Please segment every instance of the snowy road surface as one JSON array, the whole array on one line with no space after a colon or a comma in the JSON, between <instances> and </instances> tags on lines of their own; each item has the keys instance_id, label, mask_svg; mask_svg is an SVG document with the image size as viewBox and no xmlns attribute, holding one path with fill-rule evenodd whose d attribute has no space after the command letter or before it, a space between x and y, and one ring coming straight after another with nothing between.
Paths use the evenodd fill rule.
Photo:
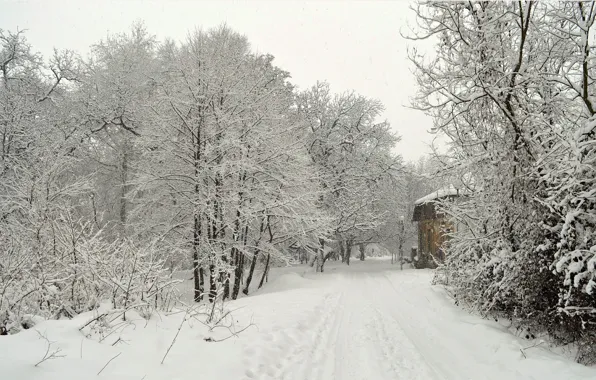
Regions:
<instances>
[{"instance_id":1,"label":"snowy road surface","mask_svg":"<svg viewBox=\"0 0 596 380\"><path fill-rule=\"evenodd\" d=\"M324 299L324 305L316 310L317 318L313 318L312 324L304 325L302 329L313 334L303 347L297 346L288 355L271 360L269 365L273 365L275 369L261 367L248 374L248 378L297 379L439 379L434 370L420 353L414 340L405 331L416 333L419 329L400 317L399 309L405 305L391 282L383 273L370 274L353 272L338 275L332 291ZM406 328L402 328L402 323L406 324Z\"/></svg>"},{"instance_id":2,"label":"snowy road surface","mask_svg":"<svg viewBox=\"0 0 596 380\"><path fill-rule=\"evenodd\" d=\"M327 380L338 379L429 379L571 379L596 378L596 370L581 367L540 347L523 349L535 343L510 334L504 326L472 316L454 307L440 288L430 286L430 273L412 270L397 271L386 263L372 260L366 263L357 262L350 268L333 266L320 290L325 293L320 304L313 309L308 321L293 328L281 329L271 333L266 339L275 342L274 349L266 350L256 361L257 365L247 371L246 379Z\"/></svg>"},{"instance_id":3,"label":"snowy road surface","mask_svg":"<svg viewBox=\"0 0 596 380\"><path fill-rule=\"evenodd\" d=\"M298 267L276 270L272 274L270 283L254 295L227 304L233 310L237 329L254 323L238 336L217 343L207 342L204 338L224 338L230 335L226 327L210 333L202 324L190 320L184 324L164 363L160 363L178 330L184 314L161 315L148 321L139 318L99 342L85 337L78 330L92 315L83 315L72 320L44 322L34 327L52 342L52 350L60 348L60 357L35 365L47 351L47 342L36 332L28 330L13 336L0 337L0 379L75 380L89 378L117 380L195 380L347 380L422 379L426 380L535 379L596 379L596 369L580 366L564 356L549 351L544 344L527 348L538 343L515 336L499 323L472 316L454 306L441 288L430 286L431 271L400 270L381 260L369 260L346 267L340 263L328 263L324 274L311 273L312 268Z\"/></svg>"}]
</instances>

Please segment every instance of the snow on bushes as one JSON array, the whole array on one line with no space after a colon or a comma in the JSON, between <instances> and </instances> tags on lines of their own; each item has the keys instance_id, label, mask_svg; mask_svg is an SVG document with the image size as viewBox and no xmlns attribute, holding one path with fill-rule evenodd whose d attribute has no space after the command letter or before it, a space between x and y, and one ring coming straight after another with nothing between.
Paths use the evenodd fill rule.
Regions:
<instances>
[{"instance_id":1,"label":"snow on bushes","mask_svg":"<svg viewBox=\"0 0 596 380\"><path fill-rule=\"evenodd\" d=\"M445 159L447 170L461 177L470 191L465 201L457 205L444 204L445 211L459 227L446 248L446 263L438 279L449 287L458 303L488 317L503 317L534 332L546 333L558 344L573 344L579 349L577 359L584 363L596 363L596 247L596 158L594 90L594 77L592 29L596 19L593 3L498 2L438 3L419 3L417 8L421 29L414 38L437 37L437 54L430 59L413 53L420 90L415 105L435 118L435 128L450 140L449 150Z\"/></svg>"},{"instance_id":2,"label":"snow on bushes","mask_svg":"<svg viewBox=\"0 0 596 380\"><path fill-rule=\"evenodd\" d=\"M53 245L50 249L44 245L45 253L36 255L24 247L20 250L5 250L0 258L0 326L8 333L14 333L34 325L40 318L49 319L70 318L80 313L98 308L102 302L109 301L113 309L122 311L124 318L128 309L134 309L147 319L155 310L167 308L172 304L175 281L171 279L154 245L139 246L128 240L117 240L110 242L99 233L93 231L88 224L74 223L64 225L56 224L58 232L53 240L47 240Z\"/></svg>"}]
</instances>

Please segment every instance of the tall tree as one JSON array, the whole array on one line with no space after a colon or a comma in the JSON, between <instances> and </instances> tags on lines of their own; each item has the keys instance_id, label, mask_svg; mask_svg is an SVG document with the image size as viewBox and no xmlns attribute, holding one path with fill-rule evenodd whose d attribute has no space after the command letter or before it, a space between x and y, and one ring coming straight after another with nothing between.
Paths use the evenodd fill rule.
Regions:
<instances>
[{"instance_id":1,"label":"tall tree","mask_svg":"<svg viewBox=\"0 0 596 380\"><path fill-rule=\"evenodd\" d=\"M151 168L145 169L151 209L162 218L163 234L175 233L184 238L176 240L181 247L192 252L196 302L202 299L205 279L209 279L209 299L237 297L248 257L254 261L256 252L271 251L280 240L309 231L316 236L318 227L324 228L325 218L318 214L315 207L317 184L308 171L308 161L304 160L304 146L298 119L292 112L292 88L287 82L288 74L272 65L272 56L251 54L247 39L225 27L220 27L207 32L197 31L183 45L165 44L160 53L164 79L158 84L159 98L154 110L160 117L155 129L147 139L148 149L145 161ZM264 243L265 231L274 236Z\"/></svg>"},{"instance_id":2,"label":"tall tree","mask_svg":"<svg viewBox=\"0 0 596 380\"><path fill-rule=\"evenodd\" d=\"M443 210L462 225L448 245L446 270L450 284L460 300L484 312L507 316L524 325L546 330L562 341L577 341L586 351L594 342L589 314L596 302L589 292L593 272L590 268L589 238L581 232L592 222L586 207L591 201L582 184L590 183L593 174L583 162L589 162L593 88L590 33L594 19L593 2L561 3L520 2L421 3L417 9L421 30L415 38L436 38L438 54L430 60L413 53L412 59L417 71L420 93L415 104L434 117L436 130L451 139L451 168L471 191L461 202L443 205ZM584 236L581 243L576 238L578 234Z\"/></svg>"},{"instance_id":3,"label":"tall tree","mask_svg":"<svg viewBox=\"0 0 596 380\"><path fill-rule=\"evenodd\" d=\"M65 308L79 311L89 306L77 283L78 269L76 265L77 254L71 250L73 242L61 239L67 230L75 228L70 220L80 218L89 188L88 178L76 176L77 163L76 152L82 137L82 131L77 121L77 108L68 90L68 85L76 87L78 76L77 57L70 51L56 51L47 64L31 48L22 32L15 33L0 31L0 266L2 274L0 280L0 325L4 326L7 320L15 320L14 316L29 312L50 316Z\"/></svg>"},{"instance_id":4,"label":"tall tree","mask_svg":"<svg viewBox=\"0 0 596 380\"><path fill-rule=\"evenodd\" d=\"M94 174L95 183L94 202L101 223L117 231L117 235L122 237L127 236L126 228L131 222L132 203L129 197L135 177L134 171L139 154L138 149L138 139L146 130L151 121L150 101L154 82L155 38L148 33L142 24L134 24L129 34L111 35L93 46L91 57L86 64L85 74L81 79L83 84L78 95L84 108L85 123L88 128L87 146L87 170Z\"/></svg>"},{"instance_id":5,"label":"tall tree","mask_svg":"<svg viewBox=\"0 0 596 380\"><path fill-rule=\"evenodd\" d=\"M308 146L310 157L322 174L321 185L326 191L321 200L323 207L334 219L334 238L342 241L343 260L349 263L351 249L356 244L370 240L375 230L383 224L388 210L380 210L376 207L384 196L393 194L383 184L396 177L401 169L401 160L390 152L398 138L391 132L387 121L377 122L384 108L380 102L352 93L332 95L329 86L325 83L319 83L311 89L300 94L298 98L298 110L307 121L310 135ZM320 261L326 261L323 256Z\"/></svg>"}]
</instances>

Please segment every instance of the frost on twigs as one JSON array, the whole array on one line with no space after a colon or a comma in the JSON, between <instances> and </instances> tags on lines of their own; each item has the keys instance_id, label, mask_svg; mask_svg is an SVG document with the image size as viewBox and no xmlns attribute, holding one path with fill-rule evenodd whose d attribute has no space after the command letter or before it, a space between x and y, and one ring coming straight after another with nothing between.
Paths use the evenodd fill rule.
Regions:
<instances>
[{"instance_id":1,"label":"frost on twigs","mask_svg":"<svg viewBox=\"0 0 596 380\"><path fill-rule=\"evenodd\" d=\"M416 68L419 90L413 105L434 118L435 131L449 140L450 149L442 158L445 170L460 178L466 193L460 200L439 210L457 227L446 247L446 264L436 279L449 287L457 303L487 317L500 317L538 333L545 333L560 345L575 345L579 350L578 360L587 364L596 363L596 301L594 290L596 279L596 108L594 104L594 27L596 20L593 3L575 2L426 2L415 5L420 27L410 38L421 41L436 36L436 54L431 57L411 51L410 58Z\"/></svg>"},{"instance_id":2,"label":"frost on twigs","mask_svg":"<svg viewBox=\"0 0 596 380\"><path fill-rule=\"evenodd\" d=\"M65 357L65 355L61 354L62 350L61 348L55 346L55 342L49 340L46 333L42 333L37 330L36 331L40 338L46 342L46 348L45 352L43 356L34 366L36 367L46 361Z\"/></svg>"},{"instance_id":3,"label":"frost on twigs","mask_svg":"<svg viewBox=\"0 0 596 380\"><path fill-rule=\"evenodd\" d=\"M222 298L223 293L220 291L214 302L202 302L191 306L185 305L175 312L170 313L169 316L183 313L183 316L179 324L175 334L162 359L161 364L164 363L168 355L174 346L181 331L186 324L189 328L193 328L196 322L207 329L208 335L202 339L206 342L221 342L233 337L236 337L250 327L255 326L252 321L240 326L236 325L233 313L237 310L229 310L226 306L227 302Z\"/></svg>"},{"instance_id":4,"label":"frost on twigs","mask_svg":"<svg viewBox=\"0 0 596 380\"><path fill-rule=\"evenodd\" d=\"M253 325L252 320L242 325L237 325L235 321L234 314L238 309L229 309L227 306L228 303L222 297L220 292L215 302L207 303L199 303L187 309L187 315L190 323L196 322L206 327L210 335L204 338L205 341L212 342L220 342L236 336Z\"/></svg>"},{"instance_id":5,"label":"frost on twigs","mask_svg":"<svg viewBox=\"0 0 596 380\"><path fill-rule=\"evenodd\" d=\"M70 254L59 252L39 257L31 264L19 263L15 264L9 256L5 262L9 265L12 272L0 279L0 314L2 318L0 325L9 326L9 332L15 332L32 324L41 317L49 319L71 318L80 313L96 309L104 302L109 302L112 309L111 315L117 314L118 318L126 320L128 311L134 310L144 318L149 318L156 310L167 310L173 307L175 282L164 267L164 263L154 244L140 245L127 240L116 240L111 242L103 236L101 232L94 232L88 223L79 223L69 219L66 229L56 225L58 242L62 242L63 249Z\"/></svg>"}]
</instances>

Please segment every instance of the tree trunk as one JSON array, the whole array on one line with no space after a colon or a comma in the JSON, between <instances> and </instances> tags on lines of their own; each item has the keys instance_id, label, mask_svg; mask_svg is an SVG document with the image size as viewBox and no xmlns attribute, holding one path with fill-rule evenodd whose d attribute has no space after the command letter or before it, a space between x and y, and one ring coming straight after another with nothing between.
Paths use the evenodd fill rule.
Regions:
<instances>
[{"instance_id":1,"label":"tree trunk","mask_svg":"<svg viewBox=\"0 0 596 380\"><path fill-rule=\"evenodd\" d=\"M261 220L261 224L259 228L259 237L255 244L255 249L249 272L243 293L248 296L250 283L251 283L260 250L259 246L264 232L269 225L270 216L265 217ZM245 247L246 245L246 241L248 234L248 226L246 226L245 231ZM272 241L273 237L271 234L269 241L270 244Z\"/></svg>"},{"instance_id":2,"label":"tree trunk","mask_svg":"<svg viewBox=\"0 0 596 380\"><path fill-rule=\"evenodd\" d=\"M234 283L232 295L233 300L237 299L239 292L242 279L243 275L244 263L244 254L238 251L236 253L235 273L234 274L235 278Z\"/></svg>"},{"instance_id":3,"label":"tree trunk","mask_svg":"<svg viewBox=\"0 0 596 380\"><path fill-rule=\"evenodd\" d=\"M121 231L122 236L126 236L126 226L128 213L127 206L127 201L126 197L129 190L128 177L129 166L128 165L128 144L124 143L123 152L121 166L121 188L119 214L120 223Z\"/></svg>"},{"instance_id":4,"label":"tree trunk","mask_svg":"<svg viewBox=\"0 0 596 380\"><path fill-rule=\"evenodd\" d=\"M400 238L399 250L400 264L400 269L403 270L403 261L404 263L403 251L402 242Z\"/></svg>"},{"instance_id":5,"label":"tree trunk","mask_svg":"<svg viewBox=\"0 0 596 380\"><path fill-rule=\"evenodd\" d=\"M264 283L266 277L267 277L269 269L270 261L270 254L268 254L267 257L264 271L263 272L262 277L258 286L258 289L260 289Z\"/></svg>"},{"instance_id":6,"label":"tree trunk","mask_svg":"<svg viewBox=\"0 0 596 380\"><path fill-rule=\"evenodd\" d=\"M217 172L214 179L215 191L213 199L213 219L211 220L212 230L210 238L210 243L214 246L221 247L223 252L225 252L225 248L222 242L225 241L225 226L222 203L223 185L223 181L221 173ZM214 281L218 282L220 286L223 286L223 299L227 299L229 296L229 280L228 265L229 263L228 258L225 253L221 253L219 259L223 264L223 268L216 268L217 273L214 273ZM220 164L221 157L216 164Z\"/></svg>"},{"instance_id":7,"label":"tree trunk","mask_svg":"<svg viewBox=\"0 0 596 380\"><path fill-rule=\"evenodd\" d=\"M345 258L345 249L344 242L341 238L339 241L340 254L342 263L344 263L346 259Z\"/></svg>"},{"instance_id":8,"label":"tree trunk","mask_svg":"<svg viewBox=\"0 0 596 380\"><path fill-rule=\"evenodd\" d=\"M209 300L210 302L214 302L217 296L216 280L215 271L215 265L210 263L209 268L209 273L210 277L209 279L210 285L209 296Z\"/></svg>"},{"instance_id":9,"label":"tree trunk","mask_svg":"<svg viewBox=\"0 0 596 380\"><path fill-rule=\"evenodd\" d=\"M205 279L204 278L205 276L203 266L199 267L199 283L200 295L200 299L202 302L205 287L204 286Z\"/></svg>"},{"instance_id":10,"label":"tree trunk","mask_svg":"<svg viewBox=\"0 0 596 380\"><path fill-rule=\"evenodd\" d=\"M346 254L345 252L346 261L347 265L350 265L350 261L352 248L352 243L353 243L352 239L348 239L346 242Z\"/></svg>"},{"instance_id":11,"label":"tree trunk","mask_svg":"<svg viewBox=\"0 0 596 380\"><path fill-rule=\"evenodd\" d=\"M248 295L249 291L249 287L252 280L252 279L256 265L257 259L258 258L259 250L256 250L253 256L251 264L246 282L245 286L243 290L243 294Z\"/></svg>"},{"instance_id":12,"label":"tree trunk","mask_svg":"<svg viewBox=\"0 0 596 380\"><path fill-rule=\"evenodd\" d=\"M217 288L217 284L218 280L216 276L216 268L214 263L216 258L213 253L211 253L209 258L210 262L209 267L209 301L214 302L217 296L218 289ZM207 236L208 240L211 244L215 244L215 234L217 233L216 222L210 216L207 225Z\"/></svg>"},{"instance_id":13,"label":"tree trunk","mask_svg":"<svg viewBox=\"0 0 596 380\"><path fill-rule=\"evenodd\" d=\"M193 251L193 269L194 291L194 302L199 302L202 300L202 296L203 292L200 273L202 269L199 268L199 262L198 255L197 251Z\"/></svg>"},{"instance_id":14,"label":"tree trunk","mask_svg":"<svg viewBox=\"0 0 596 380\"><path fill-rule=\"evenodd\" d=\"M223 299L228 299L230 295L230 276L229 272L226 271L228 270L221 270L220 273L220 281L223 285L224 288L223 293ZM222 261L227 264L228 262L228 258L224 255L223 254Z\"/></svg>"},{"instance_id":15,"label":"tree trunk","mask_svg":"<svg viewBox=\"0 0 596 380\"><path fill-rule=\"evenodd\" d=\"M316 256L316 272L323 272L324 270L324 264L325 258L324 260L325 253L324 255L325 244L323 239L319 239L320 246L318 249Z\"/></svg>"},{"instance_id":16,"label":"tree trunk","mask_svg":"<svg viewBox=\"0 0 596 380\"><path fill-rule=\"evenodd\" d=\"M193 266L194 288L194 301L199 302L203 300L204 286L204 279L203 268L199 266L200 241L202 230L200 214L196 208L194 211L193 247ZM194 188L195 197L200 198L200 189L198 180L200 172L201 148L201 127L200 123L197 129L196 140L193 139L195 144L195 148L193 158L194 173L196 182Z\"/></svg>"},{"instance_id":17,"label":"tree trunk","mask_svg":"<svg viewBox=\"0 0 596 380\"><path fill-rule=\"evenodd\" d=\"M194 289L194 302L201 302L204 290L203 288L202 269L203 268L199 268L199 254L200 232L200 228L201 228L199 216L195 214L194 220L193 243L193 267Z\"/></svg>"},{"instance_id":18,"label":"tree trunk","mask_svg":"<svg viewBox=\"0 0 596 380\"><path fill-rule=\"evenodd\" d=\"M360 257L359 257L361 261L364 261L365 259L365 247L364 243L360 243L359 246Z\"/></svg>"}]
</instances>

